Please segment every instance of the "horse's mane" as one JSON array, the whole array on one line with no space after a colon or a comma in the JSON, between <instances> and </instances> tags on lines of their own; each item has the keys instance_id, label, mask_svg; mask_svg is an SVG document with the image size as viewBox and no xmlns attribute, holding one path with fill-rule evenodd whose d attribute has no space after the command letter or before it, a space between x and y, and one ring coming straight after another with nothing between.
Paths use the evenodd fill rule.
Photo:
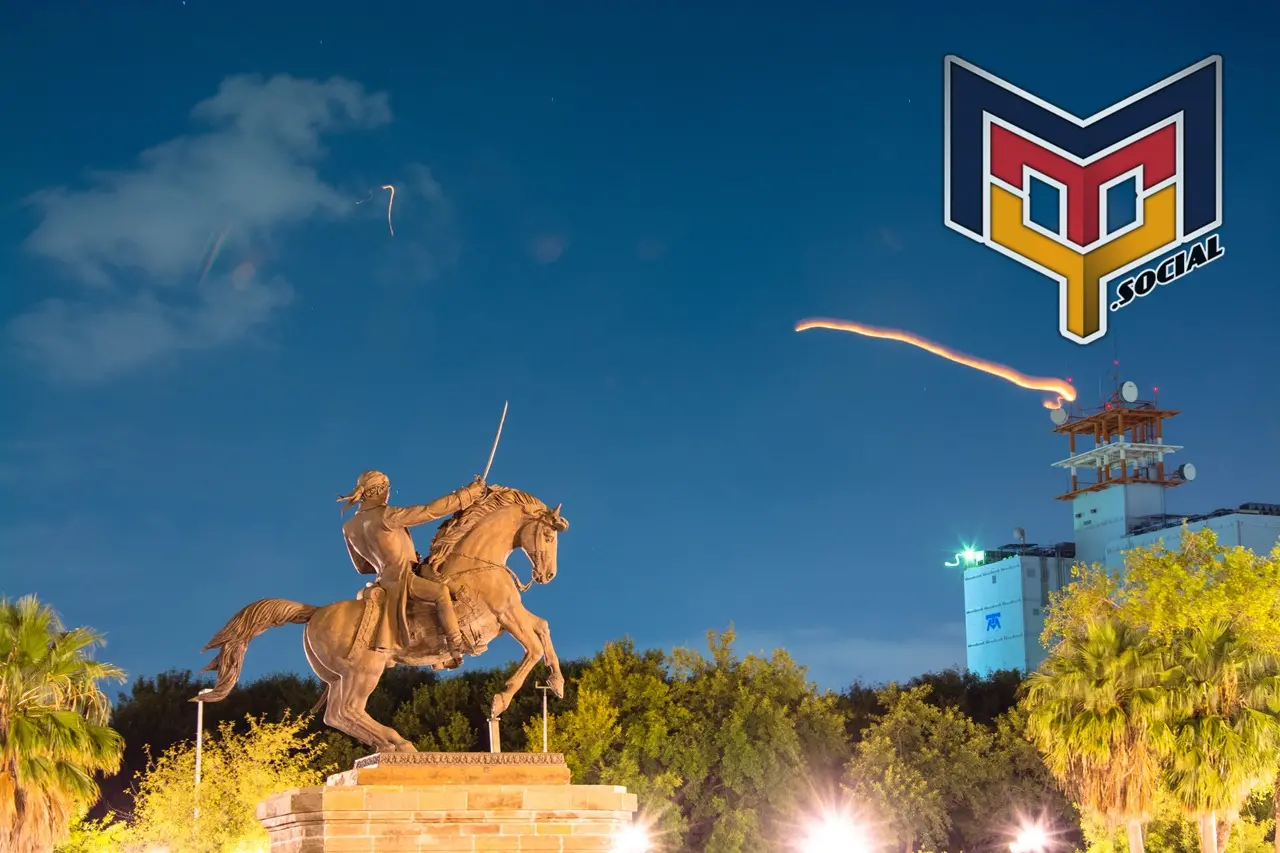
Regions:
<instances>
[{"instance_id":1,"label":"horse's mane","mask_svg":"<svg viewBox=\"0 0 1280 853\"><path fill-rule=\"evenodd\" d=\"M430 544L427 565L432 570L437 570L461 541L480 521L494 512L515 505L534 510L547 509L546 505L536 497L513 488L492 484L484 497L466 509L455 513L439 527Z\"/></svg>"}]
</instances>

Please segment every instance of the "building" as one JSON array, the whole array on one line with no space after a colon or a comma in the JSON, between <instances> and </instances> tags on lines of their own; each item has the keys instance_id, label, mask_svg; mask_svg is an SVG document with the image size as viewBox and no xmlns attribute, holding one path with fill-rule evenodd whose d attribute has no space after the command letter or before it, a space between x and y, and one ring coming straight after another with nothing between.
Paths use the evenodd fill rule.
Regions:
<instances>
[{"instance_id":1,"label":"building","mask_svg":"<svg viewBox=\"0 0 1280 853\"><path fill-rule=\"evenodd\" d=\"M1164 423L1179 412L1161 409L1155 400L1140 400L1138 387L1132 382L1117 383L1116 391L1098 409L1062 408L1051 410L1055 432L1068 438L1070 457L1053 464L1070 472L1070 490L1057 497L1073 510L1074 541L1044 547L1026 543L1019 530L1019 542L992 550L967 550L948 565L963 566L967 657L967 668L978 675L1009 668L1029 672L1038 667L1045 653L1040 641L1049 595L1071 581L1070 568L1076 562L1122 568L1125 551L1163 540L1172 547L1184 522L1192 529L1213 528L1225 546L1241 545L1257 552L1269 552L1280 539L1280 505L1253 503L1193 516L1167 514L1165 506L1167 491L1195 480L1195 468L1189 463L1170 469L1165 458L1183 449L1164 442Z\"/></svg>"}]
</instances>

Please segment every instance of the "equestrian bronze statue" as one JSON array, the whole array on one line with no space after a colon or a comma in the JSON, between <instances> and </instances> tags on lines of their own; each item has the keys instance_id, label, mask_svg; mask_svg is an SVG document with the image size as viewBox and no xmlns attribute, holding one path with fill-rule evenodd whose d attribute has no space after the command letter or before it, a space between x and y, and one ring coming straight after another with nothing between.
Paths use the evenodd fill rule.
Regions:
<instances>
[{"instance_id":1,"label":"equestrian bronze statue","mask_svg":"<svg viewBox=\"0 0 1280 853\"><path fill-rule=\"evenodd\" d=\"M494 638L505 631L525 649L521 663L492 702L491 717L499 717L540 659L551 669L547 684L557 696L563 697L564 681L546 621L525 609L520 595L534 583L547 584L557 576L557 536L569 527L558 506L551 508L532 495L504 486L484 486L483 479L428 504L409 507L389 506L389 480L378 471L363 474L352 492L339 498L358 511L342 525L349 555L358 573L377 576L356 598L318 607L283 599L263 599L243 607L210 641L204 650L217 649L217 655L203 671L217 671L217 685L198 699L207 703L225 698L238 680L249 641L266 630L288 624L304 624L303 649L312 668L327 688L316 708L325 707L324 722L380 752L413 752L415 747L394 730L375 721L366 711L366 702L386 669L397 664L445 669L459 666L464 655L481 656ZM419 559L408 528L451 514L434 535L426 559ZM532 565L532 583L523 585L505 561L516 549L525 551Z\"/></svg>"}]
</instances>

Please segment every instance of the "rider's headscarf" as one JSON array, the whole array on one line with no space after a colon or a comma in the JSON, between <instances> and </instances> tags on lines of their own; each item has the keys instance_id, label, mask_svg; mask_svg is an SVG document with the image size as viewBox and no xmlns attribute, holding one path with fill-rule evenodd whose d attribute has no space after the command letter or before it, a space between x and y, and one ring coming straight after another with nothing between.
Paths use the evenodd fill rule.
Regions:
<instances>
[{"instance_id":1,"label":"rider's headscarf","mask_svg":"<svg viewBox=\"0 0 1280 853\"><path fill-rule=\"evenodd\" d=\"M353 491L346 495L339 495L337 500L344 503L342 509L344 510L364 500L366 495L389 492L389 478L381 472L374 470L370 470L361 474Z\"/></svg>"}]
</instances>

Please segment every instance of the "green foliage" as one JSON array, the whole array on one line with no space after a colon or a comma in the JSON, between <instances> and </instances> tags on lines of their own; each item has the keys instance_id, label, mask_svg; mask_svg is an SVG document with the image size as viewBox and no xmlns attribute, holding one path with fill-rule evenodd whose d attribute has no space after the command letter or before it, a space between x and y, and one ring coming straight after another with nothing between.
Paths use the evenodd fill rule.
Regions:
<instances>
[{"instance_id":1,"label":"green foliage","mask_svg":"<svg viewBox=\"0 0 1280 853\"><path fill-rule=\"evenodd\" d=\"M98 819L81 818L72 824L67 838L57 846L58 853L120 853L128 844L129 825L118 819L112 813Z\"/></svg>"},{"instance_id":2,"label":"green foliage","mask_svg":"<svg viewBox=\"0 0 1280 853\"><path fill-rule=\"evenodd\" d=\"M766 659L752 655L739 659L732 650L733 632L709 635L709 657L680 648L667 657L658 652L637 653L631 642L610 644L581 674L576 706L553 717L550 738L553 750L564 752L576 782L626 785L638 794L646 818L658 824L666 849L732 853L774 850L814 778L839 767L848 756L843 722L833 695L816 691L800 667L781 651ZM540 743L542 726L535 718L524 727L529 743Z\"/></svg>"},{"instance_id":3,"label":"green foliage","mask_svg":"<svg viewBox=\"0 0 1280 853\"><path fill-rule=\"evenodd\" d=\"M1187 816L1214 821L1216 815L1232 817L1240 813L1253 790L1276 776L1280 734L1280 681L1277 660L1252 649L1225 622L1215 621L1181 631L1168 653L1174 668L1168 691L1176 747L1166 772L1169 791Z\"/></svg>"},{"instance_id":4,"label":"green foliage","mask_svg":"<svg viewBox=\"0 0 1280 853\"><path fill-rule=\"evenodd\" d=\"M733 630L720 634L708 633L709 658L690 650L676 648L670 657L673 702L681 714L675 740L681 746L672 767L684 779L680 791L689 825L685 840L690 849L719 853L772 850L808 794L813 778L835 773L849 754L834 694L820 692L808 681L806 671L779 649L768 660L751 654L741 660L733 653Z\"/></svg>"},{"instance_id":5,"label":"green foliage","mask_svg":"<svg viewBox=\"0 0 1280 853\"><path fill-rule=\"evenodd\" d=\"M1280 548L1265 558L1242 548L1222 548L1212 530L1184 531L1178 549L1166 549L1163 543L1127 552L1124 573L1111 574L1098 567L1075 569L1075 582L1054 597L1046 619L1045 637L1055 644L1045 664L1026 683L1028 730L1054 773L1075 796L1089 818L1088 833L1095 847L1113 845L1117 822L1149 822L1147 844L1154 850L1195 849L1213 853L1233 837L1232 850L1258 844L1274 823L1271 814L1250 813L1246 805L1257 791L1277 785L1280 731Z\"/></svg>"},{"instance_id":6,"label":"green foliage","mask_svg":"<svg viewBox=\"0 0 1280 853\"><path fill-rule=\"evenodd\" d=\"M117 770L123 748L119 734L107 726L108 700L99 685L101 681L124 680L120 669L92 659L93 650L102 643L99 635L87 628L66 630L55 613L31 595L15 601L0 600L0 850L46 851L65 838L71 821L97 799L99 791L93 774Z\"/></svg>"},{"instance_id":7,"label":"green foliage","mask_svg":"<svg viewBox=\"0 0 1280 853\"><path fill-rule=\"evenodd\" d=\"M1048 768L1090 818L1110 826L1144 820L1150 815L1159 786L1162 760L1170 754L1173 744L1161 683L1165 676L1163 660L1141 633L1114 619L1089 622L1082 633L1068 635L1026 683L1025 708L1028 734L1042 752Z\"/></svg>"},{"instance_id":8,"label":"green foliage","mask_svg":"<svg viewBox=\"0 0 1280 853\"><path fill-rule=\"evenodd\" d=\"M172 853L232 853L264 846L268 836L256 819L256 806L266 797L290 788L320 784L323 775L312 768L321 748L316 735L306 732L307 719L287 716L279 722L248 719L242 732L226 721L203 744L199 821L195 822L195 746L189 742L177 744L152 761L138 780L132 825L116 837L125 850L143 850L162 845ZM80 837L88 839L94 834L86 829ZM110 824L101 828L104 833L115 828ZM86 853L94 848L81 848Z\"/></svg>"},{"instance_id":9,"label":"green foliage","mask_svg":"<svg viewBox=\"0 0 1280 853\"><path fill-rule=\"evenodd\" d=\"M867 818L889 841L946 851L1003 849L1021 818L1042 815L1070 841L1078 820L1023 732L1026 724L1013 707L1019 679L1014 672L983 678L955 671L927 674L889 691L856 684L840 697L818 690L787 654L737 656L731 632L710 635L707 651L638 651L630 641L610 644L592 660L566 662L566 697L551 700L550 748L565 753L576 784L623 784L639 796L643 817L658 831L664 853L770 851L785 849L808 814L853 795L841 787L842 778L875 813ZM268 790L316 781L328 770L346 768L368 749L310 719L300 719L320 694L313 680L274 675L237 688L225 702L206 706L206 721L218 720L219 735L206 743L202 819L220 824L217 853L260 838L251 806ZM145 841L190 827L191 732L196 708L188 701L202 685L187 673L168 673L154 680L139 680L116 714L135 736L129 747L147 757L148 725L156 727L152 750L168 755L151 762L134 811L134 826L87 820L74 831L64 853L132 853ZM396 726L422 750L485 750L488 700L510 675L515 663L488 670L470 670L444 676L397 667L368 703L372 716ZM276 784L218 793L209 788L215 741L249 737L267 725L288 725L296 746L278 750ZM538 750L542 745L541 695L525 689L503 716L503 750ZM239 819L210 817L214 799L227 799ZM253 712L254 720L226 718L226 707ZM195 853L172 844L171 853Z\"/></svg>"},{"instance_id":10,"label":"green foliage","mask_svg":"<svg viewBox=\"0 0 1280 853\"><path fill-rule=\"evenodd\" d=\"M133 810L132 785L134 778L146 769L151 755L159 755L174 745L193 738L196 725L196 706L190 701L202 688L212 686L211 682L193 677L191 671L169 671L152 678L137 678L128 693L119 696L111 715L111 725L124 737L125 749L121 769L103 783L103 803L95 812L97 817L114 811L127 814ZM322 694L318 681L293 674L276 674L236 687L223 702L204 704L205 724L209 730L216 730L224 723L230 723L239 730L244 730L248 718L278 722L289 716L299 717L307 714ZM334 750L324 763L349 767L348 753L366 754L347 737L328 732L319 720L312 720L308 731L333 734L325 740Z\"/></svg>"},{"instance_id":11,"label":"green foliage","mask_svg":"<svg viewBox=\"0 0 1280 853\"><path fill-rule=\"evenodd\" d=\"M930 704L932 689L926 684L903 690L893 685L879 694L885 711L864 732L847 769L846 783L863 813L874 815L880 837L907 850L976 849L999 844L1008 826L1016 826L1036 805L1055 826L1070 818L1070 807L1054 789L1052 781L1031 744L1021 736L1025 723L1014 711L997 718L993 726L980 725L951 704Z\"/></svg>"},{"instance_id":12,"label":"green foliage","mask_svg":"<svg viewBox=\"0 0 1280 853\"><path fill-rule=\"evenodd\" d=\"M1169 646L1184 632L1215 621L1231 626L1245 642L1262 653L1280 655L1280 597L1263 591L1280 591L1280 546L1269 555L1258 555L1242 547L1227 548L1218 544L1216 534L1209 528L1193 531L1184 526L1177 549L1166 548L1163 542L1126 552L1124 573L1112 573L1099 566L1073 568L1073 583L1053 596L1046 616L1044 640L1048 646L1082 630L1089 623L1100 618L1113 618L1148 633L1157 644Z\"/></svg>"}]
</instances>

